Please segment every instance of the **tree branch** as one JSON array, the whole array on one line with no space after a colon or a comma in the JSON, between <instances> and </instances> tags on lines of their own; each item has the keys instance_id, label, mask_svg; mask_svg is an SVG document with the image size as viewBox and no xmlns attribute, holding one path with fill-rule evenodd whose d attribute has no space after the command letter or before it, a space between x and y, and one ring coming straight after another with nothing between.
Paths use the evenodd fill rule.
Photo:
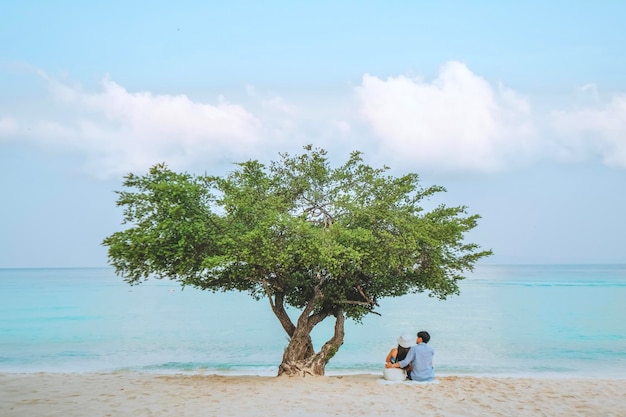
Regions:
<instances>
[{"instance_id":1,"label":"tree branch","mask_svg":"<svg viewBox=\"0 0 626 417\"><path fill-rule=\"evenodd\" d=\"M309 316L317 305L318 301L323 298L323 294L321 290L321 287L326 278L320 274L322 273L317 273L318 282L314 288L314 295L312 299L307 302L306 306L302 312L298 320L298 327L305 324L309 324L309 320L315 315Z\"/></svg>"},{"instance_id":2,"label":"tree branch","mask_svg":"<svg viewBox=\"0 0 626 417\"><path fill-rule=\"evenodd\" d=\"M262 281L264 289L268 298L272 310L286 332L289 337L293 337L295 326L289 317L284 307L284 293L281 291L276 291L273 300L271 290L269 284L265 278Z\"/></svg>"},{"instance_id":3,"label":"tree branch","mask_svg":"<svg viewBox=\"0 0 626 417\"><path fill-rule=\"evenodd\" d=\"M329 352L336 351L343 343L345 332L344 327L345 321L345 317L342 309L338 309L335 313L336 320L333 337L324 344L320 350L320 354L325 354L328 360L334 353L330 354L328 358Z\"/></svg>"},{"instance_id":4,"label":"tree branch","mask_svg":"<svg viewBox=\"0 0 626 417\"><path fill-rule=\"evenodd\" d=\"M359 293L368 303L372 305L379 306L379 305L375 300L368 297L364 292L361 286L359 285L356 287L355 288Z\"/></svg>"},{"instance_id":5,"label":"tree branch","mask_svg":"<svg viewBox=\"0 0 626 417\"><path fill-rule=\"evenodd\" d=\"M365 302L352 300L344 300L336 302L339 304L344 304L357 305L369 307L372 307L373 304L369 302Z\"/></svg>"},{"instance_id":6,"label":"tree branch","mask_svg":"<svg viewBox=\"0 0 626 417\"><path fill-rule=\"evenodd\" d=\"M323 221L325 229L326 228L330 227L334 222L333 218L329 212L324 208L327 204L323 204L321 205L317 204L313 204L312 206L307 208L303 211L303 215L310 212L312 217L318 217L323 216Z\"/></svg>"},{"instance_id":7,"label":"tree branch","mask_svg":"<svg viewBox=\"0 0 626 417\"><path fill-rule=\"evenodd\" d=\"M370 308L369 309L369 313L381 316L381 314L377 312L372 310L372 305L371 303L356 301L348 300L344 300L337 303L339 304L343 304L358 305L366 307Z\"/></svg>"}]
</instances>

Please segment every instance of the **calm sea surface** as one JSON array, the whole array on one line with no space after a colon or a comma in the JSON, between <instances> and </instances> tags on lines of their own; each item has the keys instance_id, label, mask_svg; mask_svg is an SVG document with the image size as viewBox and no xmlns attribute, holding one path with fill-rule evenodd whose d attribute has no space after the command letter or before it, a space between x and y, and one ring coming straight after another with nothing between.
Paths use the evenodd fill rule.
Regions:
<instances>
[{"instance_id":1,"label":"calm sea surface","mask_svg":"<svg viewBox=\"0 0 626 417\"><path fill-rule=\"evenodd\" d=\"M188 288L182 291L174 282L154 280L131 288L107 268L97 269L0 269L0 372L77 372L126 370L161 373L275 374L288 339L264 299L257 302L240 293L210 293ZM517 265L513 266L481 266L461 284L461 295L440 301L422 294L382 300L377 316L367 317L362 324L347 322L344 345L327 366L327 374L379 373L388 351L403 331L429 330L435 350L435 368L438 375L475 375L626 378L626 265ZM316 349L331 335L333 321L319 325L313 335Z\"/></svg>"}]
</instances>

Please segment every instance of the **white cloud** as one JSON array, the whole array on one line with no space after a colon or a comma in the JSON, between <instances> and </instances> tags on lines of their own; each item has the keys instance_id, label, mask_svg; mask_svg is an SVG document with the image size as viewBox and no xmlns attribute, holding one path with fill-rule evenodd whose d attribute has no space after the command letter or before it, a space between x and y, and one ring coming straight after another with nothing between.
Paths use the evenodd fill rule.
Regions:
<instances>
[{"instance_id":1,"label":"white cloud","mask_svg":"<svg viewBox=\"0 0 626 417\"><path fill-rule=\"evenodd\" d=\"M4 137L8 137L15 134L18 130L18 126L17 121L9 117L4 116L0 118L0 138Z\"/></svg>"},{"instance_id":2,"label":"white cloud","mask_svg":"<svg viewBox=\"0 0 626 417\"><path fill-rule=\"evenodd\" d=\"M133 92L106 77L95 90L90 91L69 81L57 79L38 69L37 74L48 82L49 98L37 101L37 107L29 106L21 112L15 110L17 117L3 122L7 131L10 120L18 120L30 128L12 138L36 143L52 155L71 153L84 162L84 169L93 175L104 178L123 175L129 172L141 172L158 162L164 162L176 170L221 170L234 162L254 158L262 160L274 159L280 151L300 152L303 145L312 143L329 149L340 146L344 137L351 133L349 121L336 122L338 115L327 102L307 102L306 97L295 96L302 102L297 105L275 93L259 93L251 86L246 87L245 105L227 101L221 96L212 103L196 101L185 95L156 94L148 91ZM337 98L333 97L331 101L336 106Z\"/></svg>"},{"instance_id":3,"label":"white cloud","mask_svg":"<svg viewBox=\"0 0 626 417\"><path fill-rule=\"evenodd\" d=\"M297 107L290 103L284 98L275 94L273 94L267 97L257 92L254 86L248 85L246 87L246 91L249 96L254 98L260 103L263 108L278 111L278 112L290 115L296 115L298 111Z\"/></svg>"},{"instance_id":4,"label":"white cloud","mask_svg":"<svg viewBox=\"0 0 626 417\"><path fill-rule=\"evenodd\" d=\"M218 165L255 158L262 160L274 159L279 151L300 152L305 143L323 147L333 154L342 155L356 149L364 152L371 162L421 172L491 172L522 165L538 157L575 160L583 160L593 155L611 166L626 167L626 95L617 95L605 104L601 103L594 84L581 87L580 92L590 104L575 111L541 111L551 124L547 126L534 120L529 101L516 92L497 83L491 83L473 73L461 62L449 62L442 67L437 77L431 81L401 75L384 79L365 74L359 87L320 94L291 94L289 99L275 93L259 93L251 86L246 86L245 104L232 103L220 96L212 102L193 100L185 95L156 94L148 91L133 92L106 77L94 92L38 72L48 83L53 104L40 100L11 110L17 114L0 114L0 138L32 141L60 153L72 152L83 160L88 171L100 177L120 176L129 172L140 172L159 162L165 162L175 169L214 169ZM554 126L560 134L554 136Z\"/></svg>"},{"instance_id":5,"label":"white cloud","mask_svg":"<svg viewBox=\"0 0 626 417\"><path fill-rule=\"evenodd\" d=\"M444 171L492 171L501 169L530 155L533 150L532 136L533 128L529 103L517 93L500 85L493 86L482 78L472 73L464 64L457 62L447 62L441 69L437 78L429 83L417 78L411 78L404 76L390 77L385 80L369 75L363 76L362 84L355 89L361 101L363 115L374 131L382 140L380 152L395 158L418 169L428 169Z\"/></svg>"},{"instance_id":6,"label":"white cloud","mask_svg":"<svg viewBox=\"0 0 626 417\"><path fill-rule=\"evenodd\" d=\"M149 92L130 92L120 85L106 77L102 82L100 91L90 92L45 76L49 83L51 95L57 103L53 119L34 123L32 137L60 149L79 151L86 156L88 168L98 176L105 177L146 169L156 163L164 161L181 169L196 161L203 160L207 165L212 162L248 154L259 143L262 126L261 121L241 105L233 104L220 97L212 104L193 101L185 95L154 94Z\"/></svg>"},{"instance_id":7,"label":"white cloud","mask_svg":"<svg viewBox=\"0 0 626 417\"><path fill-rule=\"evenodd\" d=\"M252 99L250 105L255 105L255 113L259 119L263 121L264 135L276 142L281 143L288 142L298 129L297 119L301 119L303 115L298 107L284 98L273 93L260 93L252 85L246 85L246 91L248 98Z\"/></svg>"},{"instance_id":8,"label":"white cloud","mask_svg":"<svg viewBox=\"0 0 626 417\"><path fill-rule=\"evenodd\" d=\"M600 158L605 165L626 169L626 95L622 94L614 95L608 102L602 103L598 98L594 88L593 103L585 107L574 110L558 111L553 112L552 117L553 125L559 133L559 156L571 160L585 160L591 158Z\"/></svg>"},{"instance_id":9,"label":"white cloud","mask_svg":"<svg viewBox=\"0 0 626 417\"><path fill-rule=\"evenodd\" d=\"M334 121L333 125L338 132L343 135L346 135L352 132L352 127L350 123L344 120Z\"/></svg>"}]
</instances>

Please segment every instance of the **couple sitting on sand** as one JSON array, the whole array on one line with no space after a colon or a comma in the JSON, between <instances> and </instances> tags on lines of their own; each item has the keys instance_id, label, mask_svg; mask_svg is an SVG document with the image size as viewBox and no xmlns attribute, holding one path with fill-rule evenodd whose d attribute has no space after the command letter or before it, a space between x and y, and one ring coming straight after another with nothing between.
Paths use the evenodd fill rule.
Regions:
<instances>
[{"instance_id":1,"label":"couple sitting on sand","mask_svg":"<svg viewBox=\"0 0 626 417\"><path fill-rule=\"evenodd\" d=\"M415 343L410 335L404 334L398 338L398 347L392 349L387 356L385 365L384 378L390 380L403 380L407 378L414 381L429 381L434 379L434 370L432 361L434 354L434 349L426 344L430 339L430 334L426 331L419 331Z\"/></svg>"}]
</instances>

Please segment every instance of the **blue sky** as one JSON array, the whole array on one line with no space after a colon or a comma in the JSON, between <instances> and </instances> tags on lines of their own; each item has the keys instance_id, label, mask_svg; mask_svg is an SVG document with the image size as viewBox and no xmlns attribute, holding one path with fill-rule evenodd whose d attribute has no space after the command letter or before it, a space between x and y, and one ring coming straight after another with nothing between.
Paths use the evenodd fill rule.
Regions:
<instances>
[{"instance_id":1,"label":"blue sky","mask_svg":"<svg viewBox=\"0 0 626 417\"><path fill-rule=\"evenodd\" d=\"M106 266L107 261L102 239L122 227L113 191L121 189L122 176L129 172L141 173L155 163L165 162L177 171L226 173L234 162L250 159L269 161L282 151L299 152L306 143L326 148L337 161L344 160L353 149L364 151L367 163L392 166L393 173L418 172L425 185L440 184L449 190L434 203L463 204L483 218L469 238L496 253L487 263L626 263L626 42L626 32L620 29L626 14L626 3L615 1L581 2L414 1L277 2L59 1L25 1L3 4L0 22L0 267Z\"/></svg>"}]
</instances>

